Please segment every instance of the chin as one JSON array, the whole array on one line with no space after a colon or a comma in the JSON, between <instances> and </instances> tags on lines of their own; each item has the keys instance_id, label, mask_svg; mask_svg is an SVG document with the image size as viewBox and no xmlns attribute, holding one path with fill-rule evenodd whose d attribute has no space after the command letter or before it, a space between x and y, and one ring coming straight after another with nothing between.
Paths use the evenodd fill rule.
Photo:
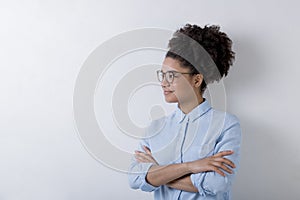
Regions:
<instances>
[{"instance_id":1,"label":"chin","mask_svg":"<svg viewBox=\"0 0 300 200\"><path fill-rule=\"evenodd\" d=\"M178 101L178 100L173 98L169 98L165 97L165 101L168 103L177 103Z\"/></svg>"}]
</instances>

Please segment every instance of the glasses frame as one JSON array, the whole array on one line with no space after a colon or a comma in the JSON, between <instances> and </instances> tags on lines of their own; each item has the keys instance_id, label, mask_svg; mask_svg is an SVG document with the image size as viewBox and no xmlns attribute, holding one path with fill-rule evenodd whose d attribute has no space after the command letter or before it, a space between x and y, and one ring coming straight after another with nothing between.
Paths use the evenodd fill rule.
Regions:
<instances>
[{"instance_id":1,"label":"glasses frame","mask_svg":"<svg viewBox=\"0 0 300 200\"><path fill-rule=\"evenodd\" d=\"M166 81L170 84L172 84L174 80L175 74L196 74L192 72L182 72L174 71L174 70L163 72L162 70L158 70L156 72L157 74L157 78L159 82L164 82L163 81L165 78L167 73L171 73L173 74L173 78L172 81L168 81L166 77ZM160 73L161 73L163 74L162 79L161 81L160 80L159 72Z\"/></svg>"}]
</instances>

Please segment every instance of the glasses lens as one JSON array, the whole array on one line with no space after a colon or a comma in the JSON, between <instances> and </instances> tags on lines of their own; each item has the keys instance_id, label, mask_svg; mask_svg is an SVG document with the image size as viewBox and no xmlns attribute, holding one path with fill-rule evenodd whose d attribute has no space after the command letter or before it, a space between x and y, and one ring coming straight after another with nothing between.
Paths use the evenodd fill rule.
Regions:
<instances>
[{"instance_id":1,"label":"glasses lens","mask_svg":"<svg viewBox=\"0 0 300 200\"><path fill-rule=\"evenodd\" d=\"M174 73L172 72L166 72L166 79L168 83L172 83L174 79Z\"/></svg>"},{"instance_id":2,"label":"glasses lens","mask_svg":"<svg viewBox=\"0 0 300 200\"><path fill-rule=\"evenodd\" d=\"M159 82L162 82L163 80L163 72L161 71L157 71L157 78Z\"/></svg>"}]
</instances>

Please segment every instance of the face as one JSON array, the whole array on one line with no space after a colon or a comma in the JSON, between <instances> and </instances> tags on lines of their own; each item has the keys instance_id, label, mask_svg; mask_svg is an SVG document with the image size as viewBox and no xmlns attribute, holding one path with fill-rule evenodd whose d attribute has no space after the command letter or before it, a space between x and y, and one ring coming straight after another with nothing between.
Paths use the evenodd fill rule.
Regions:
<instances>
[{"instance_id":1,"label":"face","mask_svg":"<svg viewBox=\"0 0 300 200\"><path fill-rule=\"evenodd\" d=\"M175 73L174 79L172 83L167 82L165 76L161 84L164 94L166 102L173 103L177 102L180 103L186 103L193 100L193 99L197 98L197 92L199 96L199 88L201 83L201 81L199 85L199 77L201 78L200 74L196 75L186 74ZM181 67L180 63L178 60L168 57L166 57L163 62L163 65L161 69L164 73L168 71L175 71L183 73L189 73L191 69Z\"/></svg>"}]
</instances>

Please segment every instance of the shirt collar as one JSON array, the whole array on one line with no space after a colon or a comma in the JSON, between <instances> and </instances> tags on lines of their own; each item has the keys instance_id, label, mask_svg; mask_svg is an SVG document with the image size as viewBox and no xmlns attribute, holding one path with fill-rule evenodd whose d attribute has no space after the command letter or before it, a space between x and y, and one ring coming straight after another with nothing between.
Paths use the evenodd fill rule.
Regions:
<instances>
[{"instance_id":1,"label":"shirt collar","mask_svg":"<svg viewBox=\"0 0 300 200\"><path fill-rule=\"evenodd\" d=\"M176 113L176 118L178 121L178 123L182 123L184 121L188 119L192 121L192 122L194 121L204 114L209 110L211 109L211 107L208 101L204 98L204 101L187 114L183 113L177 104Z\"/></svg>"}]
</instances>

